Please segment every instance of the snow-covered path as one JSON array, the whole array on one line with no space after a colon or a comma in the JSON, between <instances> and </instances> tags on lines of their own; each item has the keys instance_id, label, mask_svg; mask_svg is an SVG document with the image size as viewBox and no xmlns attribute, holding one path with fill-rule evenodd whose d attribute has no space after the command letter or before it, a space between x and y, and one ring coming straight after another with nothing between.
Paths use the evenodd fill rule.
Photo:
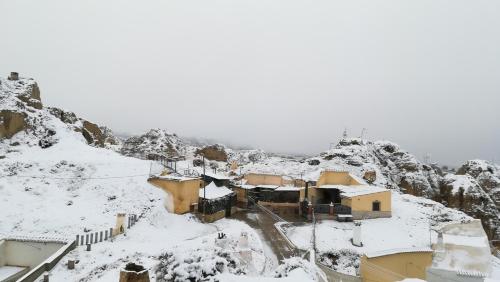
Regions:
<instances>
[{"instance_id":1,"label":"snow-covered path","mask_svg":"<svg viewBox=\"0 0 500 282\"><path fill-rule=\"evenodd\" d=\"M270 248L263 248L272 252L269 255L273 254L273 257L268 257L273 263L276 267L279 262L286 258L289 258L295 256L294 250L291 249L288 244L283 237L279 233L274 226L274 220L268 215L262 212L241 212L234 215L233 214L233 218L244 222L257 231L257 232L261 238L261 241ZM268 255L266 252L266 256Z\"/></svg>"}]
</instances>

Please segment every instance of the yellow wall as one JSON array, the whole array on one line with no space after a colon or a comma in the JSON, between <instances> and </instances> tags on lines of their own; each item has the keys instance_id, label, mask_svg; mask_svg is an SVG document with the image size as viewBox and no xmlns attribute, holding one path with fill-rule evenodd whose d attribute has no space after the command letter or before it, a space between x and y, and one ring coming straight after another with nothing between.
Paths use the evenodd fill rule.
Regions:
<instances>
[{"instance_id":1,"label":"yellow wall","mask_svg":"<svg viewBox=\"0 0 500 282\"><path fill-rule=\"evenodd\" d=\"M318 188L314 186L309 186L308 189L308 201L312 203L317 199L316 192ZM300 198L302 202L304 198L305 200L305 189L301 189L303 190L300 190Z\"/></svg>"},{"instance_id":2,"label":"yellow wall","mask_svg":"<svg viewBox=\"0 0 500 282\"><path fill-rule=\"evenodd\" d=\"M246 184L253 185L276 185L280 186L284 184L282 176L278 175L264 174L259 174L251 173L244 176L245 180L247 180Z\"/></svg>"},{"instance_id":3,"label":"yellow wall","mask_svg":"<svg viewBox=\"0 0 500 282\"><path fill-rule=\"evenodd\" d=\"M237 201L242 202L246 202L248 201L247 196L247 189L237 187L232 190L236 193L237 197Z\"/></svg>"},{"instance_id":4,"label":"yellow wall","mask_svg":"<svg viewBox=\"0 0 500 282\"><path fill-rule=\"evenodd\" d=\"M200 186L201 181L199 179L181 180L183 181L169 179L151 178L147 181L156 187L160 188L169 194L169 195L173 200L173 207L172 211L177 214L182 214L190 212L191 204L198 203Z\"/></svg>"},{"instance_id":5,"label":"yellow wall","mask_svg":"<svg viewBox=\"0 0 500 282\"><path fill-rule=\"evenodd\" d=\"M391 193L392 192L388 191L381 192L372 194L358 196L350 198L342 198L341 203L344 205L350 206L353 211L372 211L372 204L375 200L380 202L380 211L391 211Z\"/></svg>"},{"instance_id":6,"label":"yellow wall","mask_svg":"<svg viewBox=\"0 0 500 282\"><path fill-rule=\"evenodd\" d=\"M364 183L360 183L353 178L352 178L348 172L323 171L320 176L317 182L318 187L322 185L360 185Z\"/></svg>"},{"instance_id":7,"label":"yellow wall","mask_svg":"<svg viewBox=\"0 0 500 282\"><path fill-rule=\"evenodd\" d=\"M224 209L213 214L200 215L203 221L209 223L211 223L216 221L225 217L226 212Z\"/></svg>"},{"instance_id":8,"label":"yellow wall","mask_svg":"<svg viewBox=\"0 0 500 282\"><path fill-rule=\"evenodd\" d=\"M361 276L363 282L386 282L399 281L405 278L417 278L425 280L426 276L426 268L432 264L432 251L428 252L416 252L400 253L377 257L371 258L364 256L361 259Z\"/></svg>"}]
</instances>

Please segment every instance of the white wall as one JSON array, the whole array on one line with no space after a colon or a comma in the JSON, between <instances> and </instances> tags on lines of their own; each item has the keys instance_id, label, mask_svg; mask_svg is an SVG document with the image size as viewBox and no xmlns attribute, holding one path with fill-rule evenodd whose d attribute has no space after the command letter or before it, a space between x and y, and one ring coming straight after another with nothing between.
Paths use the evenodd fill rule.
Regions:
<instances>
[{"instance_id":1,"label":"white wall","mask_svg":"<svg viewBox=\"0 0 500 282\"><path fill-rule=\"evenodd\" d=\"M5 244L6 245L4 240L0 240L0 267L5 265L6 263Z\"/></svg>"},{"instance_id":2,"label":"white wall","mask_svg":"<svg viewBox=\"0 0 500 282\"><path fill-rule=\"evenodd\" d=\"M44 261L65 245L62 243L45 243L31 242L11 241L7 241L3 244L5 249L4 252L5 264L13 266L27 266L31 269L35 267Z\"/></svg>"}]
</instances>

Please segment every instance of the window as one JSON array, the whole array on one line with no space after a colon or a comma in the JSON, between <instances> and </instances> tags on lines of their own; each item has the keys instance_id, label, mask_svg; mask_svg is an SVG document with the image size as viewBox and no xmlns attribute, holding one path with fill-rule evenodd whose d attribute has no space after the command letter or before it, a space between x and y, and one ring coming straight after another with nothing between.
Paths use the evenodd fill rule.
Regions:
<instances>
[{"instance_id":1,"label":"window","mask_svg":"<svg viewBox=\"0 0 500 282\"><path fill-rule=\"evenodd\" d=\"M382 204L378 201L374 201L373 203L372 201L372 211L380 211L380 204Z\"/></svg>"}]
</instances>

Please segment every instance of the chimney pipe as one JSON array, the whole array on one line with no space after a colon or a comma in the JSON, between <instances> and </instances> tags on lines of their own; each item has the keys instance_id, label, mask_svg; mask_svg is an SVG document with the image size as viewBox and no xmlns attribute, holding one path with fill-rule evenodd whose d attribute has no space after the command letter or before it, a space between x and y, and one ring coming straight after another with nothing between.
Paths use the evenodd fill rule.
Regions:
<instances>
[{"instance_id":1,"label":"chimney pipe","mask_svg":"<svg viewBox=\"0 0 500 282\"><path fill-rule=\"evenodd\" d=\"M362 247L363 245L361 237L362 236L361 227L361 222L357 221L354 224L353 233L352 244L355 246Z\"/></svg>"},{"instance_id":2,"label":"chimney pipe","mask_svg":"<svg viewBox=\"0 0 500 282\"><path fill-rule=\"evenodd\" d=\"M307 180L305 183L305 199L303 200L308 200L308 187L309 183Z\"/></svg>"}]
</instances>

